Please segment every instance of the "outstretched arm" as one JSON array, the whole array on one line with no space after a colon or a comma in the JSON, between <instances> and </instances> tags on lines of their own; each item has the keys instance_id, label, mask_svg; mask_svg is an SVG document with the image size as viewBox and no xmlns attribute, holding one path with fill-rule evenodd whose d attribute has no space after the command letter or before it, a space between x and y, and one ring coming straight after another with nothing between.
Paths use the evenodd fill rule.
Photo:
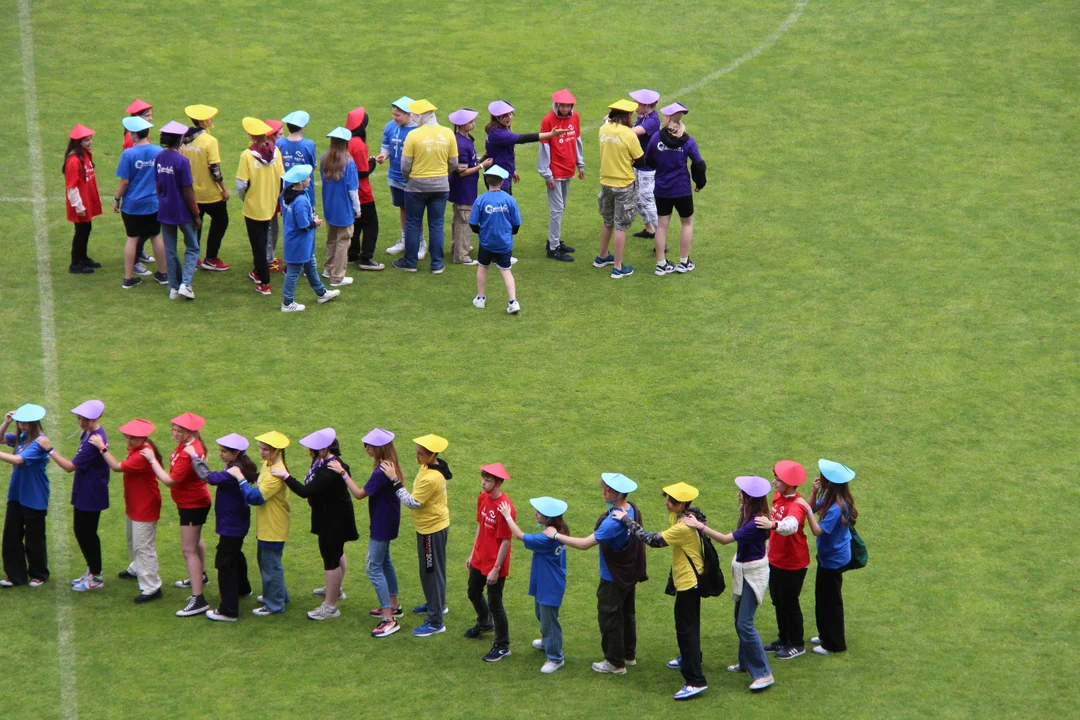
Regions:
<instances>
[{"instance_id":1,"label":"outstretched arm","mask_svg":"<svg viewBox=\"0 0 1080 720\"><path fill-rule=\"evenodd\" d=\"M620 509L615 509L612 513L612 517L617 520L628 529L643 542L650 547L659 548L667 547L668 543L664 538L661 533L652 533L644 530L642 526L634 520L626 513Z\"/></svg>"}]
</instances>

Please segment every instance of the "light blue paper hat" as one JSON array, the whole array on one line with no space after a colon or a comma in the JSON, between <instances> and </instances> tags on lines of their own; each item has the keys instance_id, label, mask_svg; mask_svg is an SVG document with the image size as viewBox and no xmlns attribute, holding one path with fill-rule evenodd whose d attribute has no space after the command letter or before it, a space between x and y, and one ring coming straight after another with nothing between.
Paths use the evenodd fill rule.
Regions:
<instances>
[{"instance_id":1,"label":"light blue paper hat","mask_svg":"<svg viewBox=\"0 0 1080 720\"><path fill-rule=\"evenodd\" d=\"M122 119L122 124L124 128L130 132L135 133L154 127L152 123L139 116L130 116Z\"/></svg>"},{"instance_id":2,"label":"light blue paper hat","mask_svg":"<svg viewBox=\"0 0 1080 720\"><path fill-rule=\"evenodd\" d=\"M342 126L338 126L325 136L331 138L340 139L348 142L352 137L352 133Z\"/></svg>"},{"instance_id":3,"label":"light blue paper hat","mask_svg":"<svg viewBox=\"0 0 1080 720\"><path fill-rule=\"evenodd\" d=\"M508 171L501 167L493 164L491 167L487 168L484 172L485 175L494 175L504 180L508 179L509 175Z\"/></svg>"},{"instance_id":4,"label":"light blue paper hat","mask_svg":"<svg viewBox=\"0 0 1080 720\"><path fill-rule=\"evenodd\" d=\"M283 123L290 124L302 128L306 127L310 120L310 115L306 111L296 110L285 116L282 120Z\"/></svg>"},{"instance_id":5,"label":"light blue paper hat","mask_svg":"<svg viewBox=\"0 0 1080 720\"><path fill-rule=\"evenodd\" d=\"M46 414L46 409L39 405L28 403L21 406L13 412L12 419L17 422L38 422L44 418Z\"/></svg>"},{"instance_id":6,"label":"light blue paper hat","mask_svg":"<svg viewBox=\"0 0 1080 720\"><path fill-rule=\"evenodd\" d=\"M853 470L843 464L825 459L819 459L818 466L821 473L829 482L837 484L846 484L855 478L856 474Z\"/></svg>"},{"instance_id":7,"label":"light blue paper hat","mask_svg":"<svg viewBox=\"0 0 1080 720\"><path fill-rule=\"evenodd\" d=\"M561 500L546 496L541 497L529 499L529 501L536 511L548 518L557 517L563 515L568 508L567 503Z\"/></svg>"},{"instance_id":8,"label":"light blue paper hat","mask_svg":"<svg viewBox=\"0 0 1080 720\"><path fill-rule=\"evenodd\" d=\"M635 491L638 487L636 482L621 473L602 473L601 478L605 485L621 494L627 494Z\"/></svg>"},{"instance_id":9,"label":"light blue paper hat","mask_svg":"<svg viewBox=\"0 0 1080 720\"><path fill-rule=\"evenodd\" d=\"M396 107L404 112L410 112L409 106L415 101L411 98L407 96L403 96L393 102L392 106Z\"/></svg>"},{"instance_id":10,"label":"light blue paper hat","mask_svg":"<svg viewBox=\"0 0 1080 720\"><path fill-rule=\"evenodd\" d=\"M295 165L283 174L282 179L286 185L291 185L302 182L312 174L313 170L313 166L304 164L305 165Z\"/></svg>"}]
</instances>

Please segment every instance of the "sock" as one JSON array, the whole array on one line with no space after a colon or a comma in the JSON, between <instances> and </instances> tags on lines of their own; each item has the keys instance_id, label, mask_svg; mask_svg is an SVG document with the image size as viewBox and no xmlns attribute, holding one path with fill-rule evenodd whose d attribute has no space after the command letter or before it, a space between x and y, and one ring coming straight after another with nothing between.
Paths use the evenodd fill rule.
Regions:
<instances>
[{"instance_id":1,"label":"sock","mask_svg":"<svg viewBox=\"0 0 1080 720\"><path fill-rule=\"evenodd\" d=\"M516 302L516 298L513 298L508 301L508 304L512 304Z\"/></svg>"},{"instance_id":2,"label":"sock","mask_svg":"<svg viewBox=\"0 0 1080 720\"><path fill-rule=\"evenodd\" d=\"M684 265L688 263L689 259L689 256L685 257L680 257L680 262L684 264Z\"/></svg>"},{"instance_id":3,"label":"sock","mask_svg":"<svg viewBox=\"0 0 1080 720\"><path fill-rule=\"evenodd\" d=\"M477 298L478 299L486 299L486 296L482 295L478 295Z\"/></svg>"}]
</instances>

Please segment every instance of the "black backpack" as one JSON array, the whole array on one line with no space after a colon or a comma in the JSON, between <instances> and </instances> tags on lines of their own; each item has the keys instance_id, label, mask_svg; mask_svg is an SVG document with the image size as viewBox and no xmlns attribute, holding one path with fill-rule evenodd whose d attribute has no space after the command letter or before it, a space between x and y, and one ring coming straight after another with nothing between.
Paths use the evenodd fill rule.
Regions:
<instances>
[{"instance_id":1,"label":"black backpack","mask_svg":"<svg viewBox=\"0 0 1080 720\"><path fill-rule=\"evenodd\" d=\"M711 539L699 530L698 535L701 542L701 552L703 560L703 566L700 572L688 555L688 560L698 580L697 590L701 597L716 597L722 595L726 588L726 582L720 565L719 558ZM669 578L666 593L673 596L676 594L672 575L669 571Z\"/></svg>"}]
</instances>

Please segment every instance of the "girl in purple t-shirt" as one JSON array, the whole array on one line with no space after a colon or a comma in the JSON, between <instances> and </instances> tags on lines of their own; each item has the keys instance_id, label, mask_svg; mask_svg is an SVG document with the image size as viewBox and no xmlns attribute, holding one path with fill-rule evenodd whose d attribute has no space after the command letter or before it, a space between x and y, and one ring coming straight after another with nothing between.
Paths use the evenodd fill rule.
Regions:
<instances>
[{"instance_id":1,"label":"girl in purple t-shirt","mask_svg":"<svg viewBox=\"0 0 1080 720\"><path fill-rule=\"evenodd\" d=\"M502 190L512 195L512 183L520 183L520 177L515 168L515 145L542 141L561 136L569 131L565 128L555 128L548 132L519 134L512 132L511 127L515 107L500 99L489 104L490 121L484 129L487 134L486 145L486 156L492 159L493 163L505 169L510 175L502 184Z\"/></svg>"}]
</instances>

